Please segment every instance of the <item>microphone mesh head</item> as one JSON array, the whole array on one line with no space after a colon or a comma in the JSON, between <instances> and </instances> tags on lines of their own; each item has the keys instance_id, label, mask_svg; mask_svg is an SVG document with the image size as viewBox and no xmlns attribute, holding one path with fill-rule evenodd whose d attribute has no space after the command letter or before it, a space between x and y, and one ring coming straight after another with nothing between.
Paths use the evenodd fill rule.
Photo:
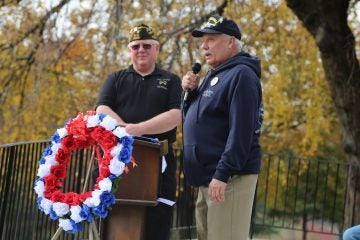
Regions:
<instances>
[{"instance_id":1,"label":"microphone mesh head","mask_svg":"<svg viewBox=\"0 0 360 240\"><path fill-rule=\"evenodd\" d=\"M194 74L196 74L200 72L201 68L201 64L197 62L195 62L192 66L192 70Z\"/></svg>"}]
</instances>

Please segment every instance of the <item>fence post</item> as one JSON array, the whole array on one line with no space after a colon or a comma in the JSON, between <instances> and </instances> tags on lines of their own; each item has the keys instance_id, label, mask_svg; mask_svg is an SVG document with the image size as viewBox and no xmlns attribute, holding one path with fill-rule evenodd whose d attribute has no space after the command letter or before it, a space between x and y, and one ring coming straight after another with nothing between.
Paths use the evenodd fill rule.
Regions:
<instances>
[{"instance_id":1,"label":"fence post","mask_svg":"<svg viewBox=\"0 0 360 240\"><path fill-rule=\"evenodd\" d=\"M303 217L303 222L302 226L303 230L303 238L301 239L306 240L307 238L307 215L308 217L307 212L307 210L305 209Z\"/></svg>"}]
</instances>

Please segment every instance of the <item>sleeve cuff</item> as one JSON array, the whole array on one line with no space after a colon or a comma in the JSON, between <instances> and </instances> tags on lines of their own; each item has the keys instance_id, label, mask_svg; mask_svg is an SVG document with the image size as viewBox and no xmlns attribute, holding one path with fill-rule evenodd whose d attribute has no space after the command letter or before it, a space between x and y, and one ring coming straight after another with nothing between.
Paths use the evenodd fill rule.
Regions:
<instances>
[{"instance_id":1,"label":"sleeve cuff","mask_svg":"<svg viewBox=\"0 0 360 240\"><path fill-rule=\"evenodd\" d=\"M230 178L230 174L226 171L218 169L217 169L213 177L213 178L223 182L227 183L229 178Z\"/></svg>"}]
</instances>

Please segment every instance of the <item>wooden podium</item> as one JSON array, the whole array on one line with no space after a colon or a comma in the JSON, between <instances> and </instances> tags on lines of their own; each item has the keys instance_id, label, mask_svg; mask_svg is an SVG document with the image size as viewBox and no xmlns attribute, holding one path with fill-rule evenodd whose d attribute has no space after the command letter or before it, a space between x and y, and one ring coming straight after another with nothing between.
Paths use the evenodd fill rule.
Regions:
<instances>
[{"instance_id":1,"label":"wooden podium","mask_svg":"<svg viewBox=\"0 0 360 240\"><path fill-rule=\"evenodd\" d=\"M166 140L159 143L152 143L147 141L135 140L132 156L133 156L138 166L130 169L130 173L121 175L120 183L115 195L116 199L116 204L112 206L108 216L102 225L100 233L102 240L141 240L143 236L145 206L157 206L157 202L160 180L161 182L161 156L167 154L168 150L168 145Z\"/></svg>"}]
</instances>

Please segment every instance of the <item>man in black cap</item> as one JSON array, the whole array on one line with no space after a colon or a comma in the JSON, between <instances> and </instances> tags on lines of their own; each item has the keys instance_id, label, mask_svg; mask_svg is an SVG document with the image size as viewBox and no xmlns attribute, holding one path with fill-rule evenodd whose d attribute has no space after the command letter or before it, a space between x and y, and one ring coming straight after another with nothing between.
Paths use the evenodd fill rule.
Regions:
<instances>
[{"instance_id":1,"label":"man in black cap","mask_svg":"<svg viewBox=\"0 0 360 240\"><path fill-rule=\"evenodd\" d=\"M202 39L202 48L206 62L210 69L199 87L199 75L189 71L182 79L182 87L190 92L183 106L185 117L183 125L184 131L184 171L188 183L199 188L196 204L196 220L198 240L248 240L252 207L258 175L260 170L261 152L259 141L263 113L262 104L262 93L260 81L261 68L259 59L251 56L241 50L241 31L235 22L220 16L213 16L199 29L195 29L191 36Z\"/></svg>"},{"instance_id":2,"label":"man in black cap","mask_svg":"<svg viewBox=\"0 0 360 240\"><path fill-rule=\"evenodd\" d=\"M180 100L181 102L181 81L179 77L171 73L161 69L156 64L157 57L159 53L160 45L151 28L143 23L131 29L129 39L128 50L132 63L128 68L112 73L108 78L104 84L98 98L96 112L108 114L117 120L119 124L125 126L126 131L131 135L168 140L168 153L165 157L166 161L166 168L162 175L161 189L159 195L159 204L155 207L147 207L145 215L145 221L144 240L168 240L172 221L173 204L175 203L176 180L175 176L176 164L172 147L172 143L176 140L176 126L181 123Z\"/></svg>"}]
</instances>

